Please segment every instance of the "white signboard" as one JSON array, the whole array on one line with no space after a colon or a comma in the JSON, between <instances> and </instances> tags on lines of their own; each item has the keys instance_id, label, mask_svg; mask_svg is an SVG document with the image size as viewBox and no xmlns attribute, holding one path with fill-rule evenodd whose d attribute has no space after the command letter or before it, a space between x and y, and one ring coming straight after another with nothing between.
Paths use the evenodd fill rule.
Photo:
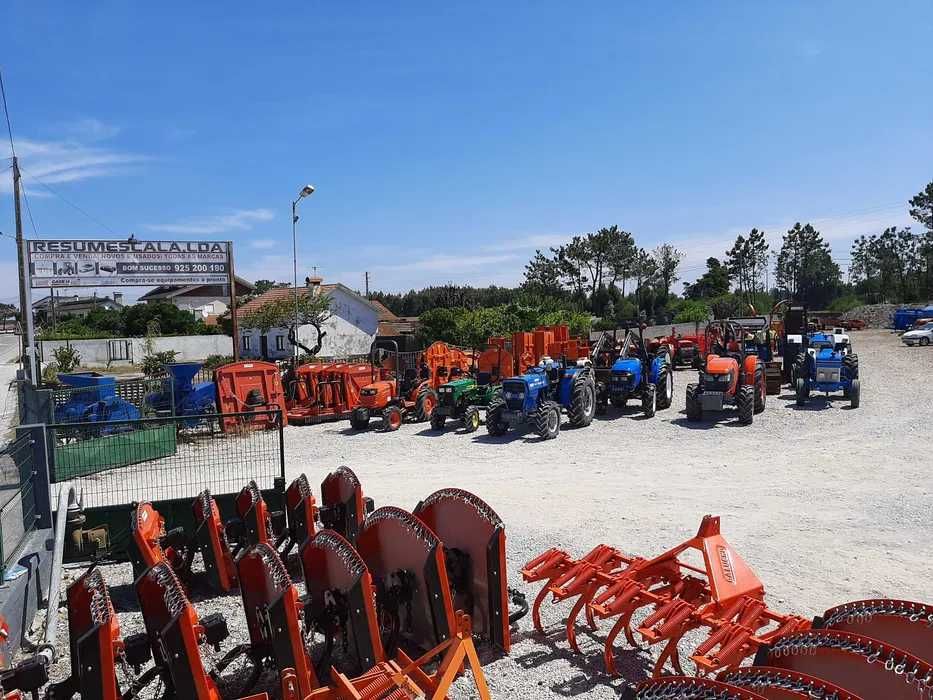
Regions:
<instances>
[{"instance_id":1,"label":"white signboard","mask_svg":"<svg viewBox=\"0 0 933 700\"><path fill-rule=\"evenodd\" d=\"M73 240L28 240L27 245L28 264L32 288L67 287L188 285L203 284L229 284L230 262L229 246L227 242L207 241Z\"/></svg>"}]
</instances>

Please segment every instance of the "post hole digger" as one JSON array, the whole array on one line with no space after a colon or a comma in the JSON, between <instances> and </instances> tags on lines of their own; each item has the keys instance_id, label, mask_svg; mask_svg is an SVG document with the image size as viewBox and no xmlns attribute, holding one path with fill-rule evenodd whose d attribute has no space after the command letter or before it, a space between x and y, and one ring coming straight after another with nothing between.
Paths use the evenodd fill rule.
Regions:
<instances>
[{"instance_id":1,"label":"post hole digger","mask_svg":"<svg viewBox=\"0 0 933 700\"><path fill-rule=\"evenodd\" d=\"M723 320L711 322L706 328L706 344L710 351L706 358L704 368L700 371L699 382L688 384L686 391L686 413L688 421L700 421L706 411L720 411L727 406L735 406L739 422L744 425L752 424L755 413L761 413L765 407L767 390L764 366L758 355L758 349L754 339L747 339L741 326L733 321Z\"/></svg>"}]
</instances>

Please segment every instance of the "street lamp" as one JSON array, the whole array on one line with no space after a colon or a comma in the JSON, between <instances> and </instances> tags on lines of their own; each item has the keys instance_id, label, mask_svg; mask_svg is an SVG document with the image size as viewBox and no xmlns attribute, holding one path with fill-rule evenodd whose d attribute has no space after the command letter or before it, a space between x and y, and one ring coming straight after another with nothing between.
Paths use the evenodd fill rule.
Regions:
<instances>
[{"instance_id":1,"label":"street lamp","mask_svg":"<svg viewBox=\"0 0 933 700\"><path fill-rule=\"evenodd\" d=\"M293 283L295 310L294 345L294 349L292 361L293 365L293 370L297 368L298 348L299 308L298 276L297 273L297 223L299 219L297 212L297 205L305 198L311 195L315 190L313 185L307 184L299 191L298 198L292 202L293 246Z\"/></svg>"}]
</instances>

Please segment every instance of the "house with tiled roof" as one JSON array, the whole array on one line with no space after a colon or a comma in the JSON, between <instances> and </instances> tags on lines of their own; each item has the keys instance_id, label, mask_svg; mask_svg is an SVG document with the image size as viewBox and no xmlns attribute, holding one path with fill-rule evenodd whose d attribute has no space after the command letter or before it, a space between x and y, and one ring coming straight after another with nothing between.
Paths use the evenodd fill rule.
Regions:
<instances>
[{"instance_id":1,"label":"house with tiled roof","mask_svg":"<svg viewBox=\"0 0 933 700\"><path fill-rule=\"evenodd\" d=\"M341 283L323 284L321 277L309 277L305 286L298 288L298 296L325 294L331 299L331 316L322 327L325 334L319 356L339 358L368 354L378 331L380 310L372 302ZM288 328L274 328L263 334L260 329L244 327L241 321L239 329L240 355L245 358L275 360L286 359L292 356L293 346L288 342ZM271 302L294 298L295 287L276 287L253 299L236 310L239 322L253 311ZM305 345L312 348L317 342L317 332L313 326L301 325L298 331L298 340Z\"/></svg>"},{"instance_id":2,"label":"house with tiled roof","mask_svg":"<svg viewBox=\"0 0 933 700\"><path fill-rule=\"evenodd\" d=\"M157 287L148 291L139 298L140 303L169 303L180 309L190 311L207 322L227 312L229 307L230 298L228 285L214 284L204 284L200 285L166 285ZM235 281L237 297L251 293L255 286L249 281L237 276Z\"/></svg>"}]
</instances>

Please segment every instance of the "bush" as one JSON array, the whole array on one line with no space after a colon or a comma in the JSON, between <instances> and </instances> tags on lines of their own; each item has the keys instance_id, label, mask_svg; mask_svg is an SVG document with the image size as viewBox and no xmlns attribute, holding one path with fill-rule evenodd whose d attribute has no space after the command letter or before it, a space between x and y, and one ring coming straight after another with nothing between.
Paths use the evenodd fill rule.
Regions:
<instances>
[{"instance_id":1,"label":"bush","mask_svg":"<svg viewBox=\"0 0 933 700\"><path fill-rule=\"evenodd\" d=\"M59 368L57 364L53 362L46 364L42 371L42 381L44 385L55 385L59 384L58 376Z\"/></svg>"},{"instance_id":2,"label":"bush","mask_svg":"<svg viewBox=\"0 0 933 700\"><path fill-rule=\"evenodd\" d=\"M81 360L81 356L77 349L69 345L65 345L55 349L52 353L59 372L68 373L73 371L79 367Z\"/></svg>"},{"instance_id":3,"label":"bush","mask_svg":"<svg viewBox=\"0 0 933 700\"><path fill-rule=\"evenodd\" d=\"M835 313L843 313L864 304L864 301L855 295L846 295L835 300L829 305L828 310Z\"/></svg>"},{"instance_id":4,"label":"bush","mask_svg":"<svg viewBox=\"0 0 933 700\"><path fill-rule=\"evenodd\" d=\"M709 306L704 302L700 301L688 300L681 305L674 317L673 323L685 323L689 322L704 323L708 321L711 317L711 311Z\"/></svg>"},{"instance_id":5,"label":"bush","mask_svg":"<svg viewBox=\"0 0 933 700\"><path fill-rule=\"evenodd\" d=\"M170 350L166 351L157 352L144 356L142 362L142 370L145 375L150 378L161 378L168 375L163 366L174 362L179 352Z\"/></svg>"},{"instance_id":6,"label":"bush","mask_svg":"<svg viewBox=\"0 0 933 700\"><path fill-rule=\"evenodd\" d=\"M232 363L234 360L232 356L215 354L207 357L203 364L203 368L206 370L213 370L221 366Z\"/></svg>"}]
</instances>

